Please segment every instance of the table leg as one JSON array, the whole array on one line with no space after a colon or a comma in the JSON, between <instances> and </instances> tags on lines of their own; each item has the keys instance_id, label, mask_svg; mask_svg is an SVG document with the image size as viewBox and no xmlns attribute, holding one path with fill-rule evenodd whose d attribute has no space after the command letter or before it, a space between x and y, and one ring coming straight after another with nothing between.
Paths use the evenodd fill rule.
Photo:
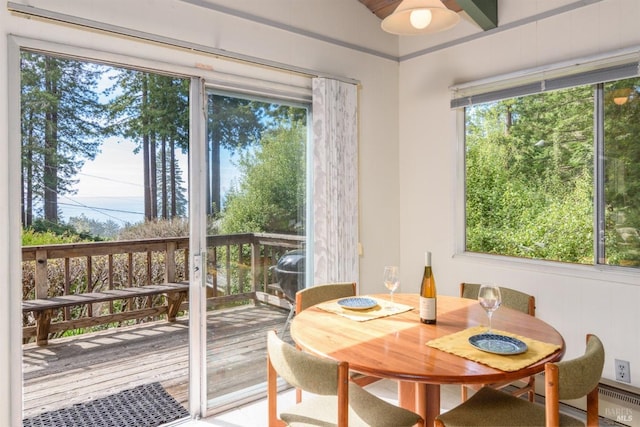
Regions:
<instances>
[{"instance_id":1,"label":"table leg","mask_svg":"<svg viewBox=\"0 0 640 427\"><path fill-rule=\"evenodd\" d=\"M398 381L398 396L399 406L413 411L422 416L425 420L425 426L432 426L435 418L440 412L440 384L428 384L402 381Z\"/></svg>"}]
</instances>

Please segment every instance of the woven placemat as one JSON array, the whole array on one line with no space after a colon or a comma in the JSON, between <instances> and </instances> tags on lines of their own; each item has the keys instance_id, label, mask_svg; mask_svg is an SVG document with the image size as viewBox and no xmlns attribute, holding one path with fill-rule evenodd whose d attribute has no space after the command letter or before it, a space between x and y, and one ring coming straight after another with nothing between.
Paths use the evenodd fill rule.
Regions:
<instances>
[{"instance_id":1,"label":"woven placemat","mask_svg":"<svg viewBox=\"0 0 640 427\"><path fill-rule=\"evenodd\" d=\"M516 371L528 366L538 361L560 349L560 345L547 343L536 340L504 331L493 330L493 333L516 338L527 344L527 351L521 354L507 355L493 354L475 348L469 342L469 338L474 335L487 332L487 328L483 326L477 326L432 340L426 343L427 345L489 366L498 369L505 371Z\"/></svg>"},{"instance_id":2,"label":"woven placemat","mask_svg":"<svg viewBox=\"0 0 640 427\"><path fill-rule=\"evenodd\" d=\"M317 307L325 311L337 314L355 321L361 322L389 316L402 313L413 309L413 307L407 305L396 303L391 303L390 301L378 299L371 297L366 297L375 300L379 303L373 308L361 310L354 310L346 309L339 305L337 301L332 301L318 304Z\"/></svg>"},{"instance_id":3,"label":"woven placemat","mask_svg":"<svg viewBox=\"0 0 640 427\"><path fill-rule=\"evenodd\" d=\"M166 391L158 381L123 391L113 395L54 411L48 412L23 420L23 427L123 427L127 426L144 427L154 427L189 416L189 412Z\"/></svg>"}]
</instances>

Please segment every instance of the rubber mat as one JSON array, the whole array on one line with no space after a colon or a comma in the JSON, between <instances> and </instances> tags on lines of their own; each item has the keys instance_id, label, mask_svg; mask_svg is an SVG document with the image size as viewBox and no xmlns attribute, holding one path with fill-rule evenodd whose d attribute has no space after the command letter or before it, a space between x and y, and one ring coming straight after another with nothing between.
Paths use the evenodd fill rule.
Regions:
<instances>
[{"instance_id":1,"label":"rubber mat","mask_svg":"<svg viewBox=\"0 0 640 427\"><path fill-rule=\"evenodd\" d=\"M69 407L45 413L23 420L23 427L148 427L154 427L189 416L189 412L166 391L159 382L154 382L117 393L112 395Z\"/></svg>"}]
</instances>

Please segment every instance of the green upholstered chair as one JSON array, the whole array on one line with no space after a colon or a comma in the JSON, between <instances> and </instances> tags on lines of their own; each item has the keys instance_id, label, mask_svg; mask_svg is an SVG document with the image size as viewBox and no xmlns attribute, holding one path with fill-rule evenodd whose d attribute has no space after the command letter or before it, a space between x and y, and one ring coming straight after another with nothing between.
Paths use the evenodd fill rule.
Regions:
<instances>
[{"instance_id":1,"label":"green upholstered chair","mask_svg":"<svg viewBox=\"0 0 640 427\"><path fill-rule=\"evenodd\" d=\"M296 293L295 310L296 314L310 307L319 303L339 298L354 296L356 295L356 282L341 282L339 283L334 283L318 284L311 287L300 290Z\"/></svg>"},{"instance_id":2,"label":"green upholstered chair","mask_svg":"<svg viewBox=\"0 0 640 427\"><path fill-rule=\"evenodd\" d=\"M533 296L520 291L504 287L501 286L502 305L509 308L517 310L535 317L535 299ZM461 283L460 288L460 295L464 298L477 299L481 284Z\"/></svg>"},{"instance_id":3,"label":"green upholstered chair","mask_svg":"<svg viewBox=\"0 0 640 427\"><path fill-rule=\"evenodd\" d=\"M435 419L435 427L506 426L514 427L521 426L585 426L582 421L559 412L559 400L587 397L587 426L598 426L598 386L602 373L605 355L603 344L596 335L587 335L586 351L583 355L575 359L553 363L546 363L545 368L545 405L540 405L489 387L484 387L466 401Z\"/></svg>"},{"instance_id":4,"label":"green upholstered chair","mask_svg":"<svg viewBox=\"0 0 640 427\"><path fill-rule=\"evenodd\" d=\"M393 405L371 394L350 380L348 363L325 359L299 350L281 340L274 331L269 331L267 341L267 369L269 426L336 426L341 427L352 426L403 426L424 425L423 419L415 413ZM277 381L278 375L291 385L313 394L288 410L279 411L277 405Z\"/></svg>"},{"instance_id":5,"label":"green upholstered chair","mask_svg":"<svg viewBox=\"0 0 640 427\"><path fill-rule=\"evenodd\" d=\"M303 289L296 293L295 310L296 314L314 305L324 302L340 298L350 297L356 295L356 282L337 282L333 283L317 284L312 287ZM361 386L364 386L380 379L375 377L368 376L351 372L351 379ZM296 394L297 398L297 402L301 402L301 391L298 389Z\"/></svg>"},{"instance_id":6,"label":"green upholstered chair","mask_svg":"<svg viewBox=\"0 0 640 427\"><path fill-rule=\"evenodd\" d=\"M501 286L502 305L509 308L517 310L535 317L535 300L534 296L512 289ZM531 376L520 380L526 384L517 386L512 382L494 384L488 385L497 389L503 388L509 385L513 385L517 387L511 392L515 396L519 396L527 393L529 401L533 402L535 395L535 376ZM464 283L460 283L460 296L464 298L477 299L481 284ZM461 397L462 401L466 400L468 396L468 388L478 389L478 386L468 385L463 385L461 391Z\"/></svg>"},{"instance_id":7,"label":"green upholstered chair","mask_svg":"<svg viewBox=\"0 0 640 427\"><path fill-rule=\"evenodd\" d=\"M282 338L294 314L298 314L305 309L316 304L334 299L346 297L355 296L356 292L356 282L338 282L332 283L320 284L297 291L295 297L295 301L290 301L292 305L291 310L283 328L281 335Z\"/></svg>"}]
</instances>

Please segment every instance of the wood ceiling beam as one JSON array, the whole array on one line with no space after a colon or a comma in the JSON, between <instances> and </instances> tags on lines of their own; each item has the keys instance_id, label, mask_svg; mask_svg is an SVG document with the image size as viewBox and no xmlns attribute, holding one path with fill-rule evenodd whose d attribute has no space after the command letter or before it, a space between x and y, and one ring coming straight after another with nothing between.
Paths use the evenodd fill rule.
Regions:
<instances>
[{"instance_id":1,"label":"wood ceiling beam","mask_svg":"<svg viewBox=\"0 0 640 427\"><path fill-rule=\"evenodd\" d=\"M498 24L497 9L497 0L457 0L457 2L462 9L485 31L496 28Z\"/></svg>"}]
</instances>

